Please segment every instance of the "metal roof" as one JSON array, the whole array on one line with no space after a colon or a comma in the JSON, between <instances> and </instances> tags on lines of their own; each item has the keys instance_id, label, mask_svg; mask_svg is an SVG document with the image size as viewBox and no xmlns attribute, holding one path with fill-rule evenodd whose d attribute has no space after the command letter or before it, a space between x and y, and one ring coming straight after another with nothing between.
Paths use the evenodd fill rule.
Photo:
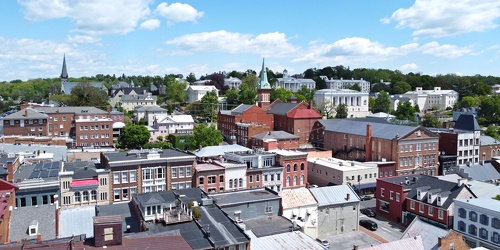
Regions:
<instances>
[{"instance_id":1,"label":"metal roof","mask_svg":"<svg viewBox=\"0 0 500 250\"><path fill-rule=\"evenodd\" d=\"M264 188L249 189L237 191L220 193L208 195L216 201L216 204L222 207L234 204L263 201L267 200L276 199L281 199L281 197L276 194L269 191Z\"/></svg>"},{"instance_id":2,"label":"metal roof","mask_svg":"<svg viewBox=\"0 0 500 250\"><path fill-rule=\"evenodd\" d=\"M271 131L267 132L264 132L256 135L251 138L262 140L274 139L278 140L293 139L299 139L300 137L296 135L289 133L285 131Z\"/></svg>"},{"instance_id":3,"label":"metal roof","mask_svg":"<svg viewBox=\"0 0 500 250\"><path fill-rule=\"evenodd\" d=\"M211 146L204 147L193 152L198 157L214 157L218 156L223 155L227 152L240 152L251 151L251 149L237 144L230 144L232 145Z\"/></svg>"},{"instance_id":4,"label":"metal roof","mask_svg":"<svg viewBox=\"0 0 500 250\"><path fill-rule=\"evenodd\" d=\"M456 124L452 127L455 129L460 129L472 131L479 131L481 130L479 125L476 119L473 114L461 114L455 123Z\"/></svg>"},{"instance_id":5,"label":"metal roof","mask_svg":"<svg viewBox=\"0 0 500 250\"><path fill-rule=\"evenodd\" d=\"M424 247L427 250L435 250L439 249L438 242L438 238L446 236L448 234L448 230L438 227L428 223L424 222L417 216L406 229L402 234L401 239L410 238L417 236L421 236Z\"/></svg>"},{"instance_id":6,"label":"metal roof","mask_svg":"<svg viewBox=\"0 0 500 250\"><path fill-rule=\"evenodd\" d=\"M357 195L349 185L338 185L336 186L332 186L313 188L309 190L313 195L317 201L319 206L333 205L346 203L359 202L359 198ZM347 194L349 194L349 200L347 200Z\"/></svg>"},{"instance_id":7,"label":"metal roof","mask_svg":"<svg viewBox=\"0 0 500 250\"><path fill-rule=\"evenodd\" d=\"M388 124L382 123L372 123L361 121L354 119L329 119L327 120L317 120L325 127L325 131L331 131L349 134L352 134L364 136L366 135L366 126L371 123L372 127L372 137L393 140L397 135L401 138L417 129L418 127L399 125Z\"/></svg>"},{"instance_id":8,"label":"metal roof","mask_svg":"<svg viewBox=\"0 0 500 250\"><path fill-rule=\"evenodd\" d=\"M95 215L95 206L83 206L81 207L72 208L66 209L61 209L60 213L59 226L60 237L70 237L74 235L78 235L85 234L87 238L93 238L93 219L92 219Z\"/></svg>"},{"instance_id":9,"label":"metal roof","mask_svg":"<svg viewBox=\"0 0 500 250\"><path fill-rule=\"evenodd\" d=\"M240 105L233 109L232 109L230 114L233 115L240 115L245 111L252 107L253 105L240 104Z\"/></svg>"},{"instance_id":10,"label":"metal roof","mask_svg":"<svg viewBox=\"0 0 500 250\"><path fill-rule=\"evenodd\" d=\"M491 181L500 180L500 173L496 169L491 163L485 163L481 164L475 164L467 166L467 165L458 166L453 168L450 173L455 173L459 175L464 178L470 178L475 180L484 181Z\"/></svg>"},{"instance_id":11,"label":"metal roof","mask_svg":"<svg viewBox=\"0 0 500 250\"><path fill-rule=\"evenodd\" d=\"M425 248L421 236L416 236L411 238L402 239L395 241L384 243L377 245L361 249L363 250L399 250L403 249L408 250L430 250Z\"/></svg>"},{"instance_id":12,"label":"metal roof","mask_svg":"<svg viewBox=\"0 0 500 250\"><path fill-rule=\"evenodd\" d=\"M304 233L299 231L295 231L260 237L255 236L250 230L247 234L251 237L251 250L260 250L279 249L300 250L304 249L313 250L324 250L325 248L312 238Z\"/></svg>"},{"instance_id":13,"label":"metal roof","mask_svg":"<svg viewBox=\"0 0 500 250\"><path fill-rule=\"evenodd\" d=\"M274 114L281 115L285 115L291 110L299 105L301 103L288 103L280 102L276 102L272 104L269 110L267 110L267 114Z\"/></svg>"}]
</instances>

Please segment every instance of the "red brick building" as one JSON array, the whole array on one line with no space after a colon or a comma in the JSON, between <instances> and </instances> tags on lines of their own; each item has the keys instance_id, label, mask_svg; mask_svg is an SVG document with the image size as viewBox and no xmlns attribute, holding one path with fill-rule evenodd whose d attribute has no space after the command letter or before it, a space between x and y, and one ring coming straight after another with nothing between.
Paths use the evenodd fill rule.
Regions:
<instances>
[{"instance_id":1,"label":"red brick building","mask_svg":"<svg viewBox=\"0 0 500 250\"><path fill-rule=\"evenodd\" d=\"M8 136L9 135L34 136L47 136L49 131L49 116L36 110L32 109L24 109L9 115L3 118L4 135Z\"/></svg>"},{"instance_id":2,"label":"red brick building","mask_svg":"<svg viewBox=\"0 0 500 250\"><path fill-rule=\"evenodd\" d=\"M9 235L10 220L12 212L10 209L12 207L16 207L16 202L15 192L19 187L9 182L0 179L0 202L3 206L0 206L0 241L2 244L9 241L8 237Z\"/></svg>"},{"instance_id":3,"label":"red brick building","mask_svg":"<svg viewBox=\"0 0 500 250\"><path fill-rule=\"evenodd\" d=\"M234 142L247 147L251 137L262 132L272 130L273 126L273 116L267 113L261 108L259 106L242 104L232 110L228 111L219 111L218 117L217 126L226 140Z\"/></svg>"},{"instance_id":4,"label":"red brick building","mask_svg":"<svg viewBox=\"0 0 500 250\"><path fill-rule=\"evenodd\" d=\"M195 187L198 187L207 193L216 193L225 191L225 168L221 166L215 164L207 163L200 163L195 165L195 174L194 172Z\"/></svg>"},{"instance_id":5,"label":"red brick building","mask_svg":"<svg viewBox=\"0 0 500 250\"><path fill-rule=\"evenodd\" d=\"M329 120L318 120L313 133L313 138L320 138L318 145L327 149L332 149L334 157L346 160L369 161L392 161L396 162L395 172L394 175L422 174L433 175L438 175L439 136L426 128L421 126L416 127L381 123L372 123L350 119L331 119Z\"/></svg>"},{"instance_id":6,"label":"red brick building","mask_svg":"<svg viewBox=\"0 0 500 250\"><path fill-rule=\"evenodd\" d=\"M299 149L299 136L294 135L283 131L270 131L262 133L253 136L252 141L253 143L250 148L255 147L263 148L266 150L284 149L286 150L295 149Z\"/></svg>"},{"instance_id":7,"label":"red brick building","mask_svg":"<svg viewBox=\"0 0 500 250\"><path fill-rule=\"evenodd\" d=\"M292 151L286 150L275 150L274 153L276 153L276 163L281 166L283 166L283 189L290 188L304 187L308 186L307 180L308 168L307 156L307 152Z\"/></svg>"}]
</instances>

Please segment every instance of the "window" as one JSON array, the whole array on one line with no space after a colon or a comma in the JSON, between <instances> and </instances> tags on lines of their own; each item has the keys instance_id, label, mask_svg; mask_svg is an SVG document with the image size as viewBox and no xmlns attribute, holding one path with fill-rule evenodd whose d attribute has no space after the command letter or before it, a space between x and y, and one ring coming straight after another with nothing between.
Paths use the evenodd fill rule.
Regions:
<instances>
[{"instance_id":1,"label":"window","mask_svg":"<svg viewBox=\"0 0 500 250\"><path fill-rule=\"evenodd\" d=\"M459 208L458 211L458 216L461 218L466 218L466 210L463 208Z\"/></svg>"},{"instance_id":2,"label":"window","mask_svg":"<svg viewBox=\"0 0 500 250\"><path fill-rule=\"evenodd\" d=\"M297 184L297 176L294 176L293 181L293 185L296 186Z\"/></svg>"},{"instance_id":3,"label":"window","mask_svg":"<svg viewBox=\"0 0 500 250\"><path fill-rule=\"evenodd\" d=\"M186 177L191 177L191 166L186 166Z\"/></svg>"},{"instance_id":4,"label":"window","mask_svg":"<svg viewBox=\"0 0 500 250\"><path fill-rule=\"evenodd\" d=\"M120 173L118 172L116 172L112 175L114 176L113 181L114 184L116 184L120 183Z\"/></svg>"},{"instance_id":5,"label":"window","mask_svg":"<svg viewBox=\"0 0 500 250\"><path fill-rule=\"evenodd\" d=\"M498 232L494 232L491 240L496 243L500 243L500 234Z\"/></svg>"},{"instance_id":6,"label":"window","mask_svg":"<svg viewBox=\"0 0 500 250\"><path fill-rule=\"evenodd\" d=\"M163 168L157 168L156 171L157 169L157 173L156 178L159 179L164 179L165 177L165 169Z\"/></svg>"},{"instance_id":7,"label":"window","mask_svg":"<svg viewBox=\"0 0 500 250\"><path fill-rule=\"evenodd\" d=\"M224 182L224 175L220 175L219 178L219 182Z\"/></svg>"},{"instance_id":8,"label":"window","mask_svg":"<svg viewBox=\"0 0 500 250\"><path fill-rule=\"evenodd\" d=\"M496 229L500 229L500 219L496 218L493 218L492 221L492 227Z\"/></svg>"},{"instance_id":9,"label":"window","mask_svg":"<svg viewBox=\"0 0 500 250\"><path fill-rule=\"evenodd\" d=\"M479 231L479 236L480 238L488 240L488 232L485 228L481 228Z\"/></svg>"},{"instance_id":10,"label":"window","mask_svg":"<svg viewBox=\"0 0 500 250\"><path fill-rule=\"evenodd\" d=\"M472 222L477 222L477 213L473 211L470 211L469 214L469 220L474 221Z\"/></svg>"},{"instance_id":11,"label":"window","mask_svg":"<svg viewBox=\"0 0 500 250\"><path fill-rule=\"evenodd\" d=\"M383 188L381 188L381 197L384 197L385 193L385 189Z\"/></svg>"},{"instance_id":12,"label":"window","mask_svg":"<svg viewBox=\"0 0 500 250\"><path fill-rule=\"evenodd\" d=\"M81 201L81 196L80 192L75 192L74 195L74 199L75 203L80 203Z\"/></svg>"},{"instance_id":13,"label":"window","mask_svg":"<svg viewBox=\"0 0 500 250\"><path fill-rule=\"evenodd\" d=\"M465 222L461 221L458 222L458 227L459 231L465 232L466 230L466 226Z\"/></svg>"},{"instance_id":14,"label":"window","mask_svg":"<svg viewBox=\"0 0 500 250\"><path fill-rule=\"evenodd\" d=\"M136 170L131 170L130 173L130 182L136 182Z\"/></svg>"},{"instance_id":15,"label":"window","mask_svg":"<svg viewBox=\"0 0 500 250\"><path fill-rule=\"evenodd\" d=\"M438 217L439 219L443 219L444 215L444 211L440 209L438 209Z\"/></svg>"},{"instance_id":16,"label":"window","mask_svg":"<svg viewBox=\"0 0 500 250\"><path fill-rule=\"evenodd\" d=\"M290 177L287 177L286 180L286 186L289 187L290 185Z\"/></svg>"},{"instance_id":17,"label":"window","mask_svg":"<svg viewBox=\"0 0 500 250\"><path fill-rule=\"evenodd\" d=\"M396 201L399 202L400 202L400 193L397 192L396 195Z\"/></svg>"},{"instance_id":18,"label":"window","mask_svg":"<svg viewBox=\"0 0 500 250\"><path fill-rule=\"evenodd\" d=\"M89 200L89 195L88 191L83 191L82 199L84 202L88 202Z\"/></svg>"},{"instance_id":19,"label":"window","mask_svg":"<svg viewBox=\"0 0 500 250\"><path fill-rule=\"evenodd\" d=\"M229 181L229 188L233 188L233 181L231 178Z\"/></svg>"},{"instance_id":20,"label":"window","mask_svg":"<svg viewBox=\"0 0 500 250\"><path fill-rule=\"evenodd\" d=\"M484 225L488 225L489 223L489 219L487 215L483 214L481 214L480 217L480 223Z\"/></svg>"},{"instance_id":21,"label":"window","mask_svg":"<svg viewBox=\"0 0 500 250\"><path fill-rule=\"evenodd\" d=\"M31 205L34 206L38 205L37 202L37 197L36 196L32 196L31 199Z\"/></svg>"},{"instance_id":22,"label":"window","mask_svg":"<svg viewBox=\"0 0 500 250\"><path fill-rule=\"evenodd\" d=\"M243 187L243 180L241 177L239 180L239 187Z\"/></svg>"},{"instance_id":23,"label":"window","mask_svg":"<svg viewBox=\"0 0 500 250\"><path fill-rule=\"evenodd\" d=\"M93 201L95 201L97 198L97 191L96 190L92 190L91 193L91 197L89 198Z\"/></svg>"},{"instance_id":24,"label":"window","mask_svg":"<svg viewBox=\"0 0 500 250\"><path fill-rule=\"evenodd\" d=\"M300 180L300 185L304 185L304 175L301 175Z\"/></svg>"},{"instance_id":25,"label":"window","mask_svg":"<svg viewBox=\"0 0 500 250\"><path fill-rule=\"evenodd\" d=\"M394 192L392 191L390 191L390 200L393 200L394 198Z\"/></svg>"},{"instance_id":26,"label":"window","mask_svg":"<svg viewBox=\"0 0 500 250\"><path fill-rule=\"evenodd\" d=\"M209 176L208 179L208 184L212 184L216 183L216 177L214 176Z\"/></svg>"},{"instance_id":27,"label":"window","mask_svg":"<svg viewBox=\"0 0 500 250\"><path fill-rule=\"evenodd\" d=\"M199 177L199 184L204 184L204 177Z\"/></svg>"},{"instance_id":28,"label":"window","mask_svg":"<svg viewBox=\"0 0 500 250\"><path fill-rule=\"evenodd\" d=\"M65 205L69 205L70 203L70 201L71 197L69 196L64 196L63 199L63 204Z\"/></svg>"},{"instance_id":29,"label":"window","mask_svg":"<svg viewBox=\"0 0 500 250\"><path fill-rule=\"evenodd\" d=\"M123 189L122 192L122 196L124 199L128 199L129 198L128 193L128 189Z\"/></svg>"},{"instance_id":30,"label":"window","mask_svg":"<svg viewBox=\"0 0 500 250\"><path fill-rule=\"evenodd\" d=\"M256 182L260 182L260 174L256 174Z\"/></svg>"},{"instance_id":31,"label":"window","mask_svg":"<svg viewBox=\"0 0 500 250\"><path fill-rule=\"evenodd\" d=\"M289 164L288 164L286 168L288 173L290 172L290 168L291 168Z\"/></svg>"},{"instance_id":32,"label":"window","mask_svg":"<svg viewBox=\"0 0 500 250\"><path fill-rule=\"evenodd\" d=\"M249 182L252 183L253 181L253 175L249 175Z\"/></svg>"},{"instance_id":33,"label":"window","mask_svg":"<svg viewBox=\"0 0 500 250\"><path fill-rule=\"evenodd\" d=\"M272 206L268 205L265 207L265 213L268 214L272 213Z\"/></svg>"},{"instance_id":34,"label":"window","mask_svg":"<svg viewBox=\"0 0 500 250\"><path fill-rule=\"evenodd\" d=\"M424 205L425 204L421 203L419 205L419 211L420 213L424 213Z\"/></svg>"},{"instance_id":35,"label":"window","mask_svg":"<svg viewBox=\"0 0 500 250\"><path fill-rule=\"evenodd\" d=\"M415 210L415 201L411 200L410 202L410 206L411 210Z\"/></svg>"},{"instance_id":36,"label":"window","mask_svg":"<svg viewBox=\"0 0 500 250\"><path fill-rule=\"evenodd\" d=\"M300 168L300 169L302 172L305 168L305 164L303 163L301 163Z\"/></svg>"},{"instance_id":37,"label":"window","mask_svg":"<svg viewBox=\"0 0 500 250\"><path fill-rule=\"evenodd\" d=\"M434 209L432 206L428 206L428 213L431 217L433 215Z\"/></svg>"},{"instance_id":38,"label":"window","mask_svg":"<svg viewBox=\"0 0 500 250\"><path fill-rule=\"evenodd\" d=\"M469 227L469 234L476 236L477 234L477 228L474 224L470 224Z\"/></svg>"},{"instance_id":39,"label":"window","mask_svg":"<svg viewBox=\"0 0 500 250\"><path fill-rule=\"evenodd\" d=\"M119 189L115 189L114 192L114 200L120 200L120 190Z\"/></svg>"},{"instance_id":40,"label":"window","mask_svg":"<svg viewBox=\"0 0 500 250\"><path fill-rule=\"evenodd\" d=\"M143 169L142 178L144 180L151 180L152 178L152 169Z\"/></svg>"},{"instance_id":41,"label":"window","mask_svg":"<svg viewBox=\"0 0 500 250\"><path fill-rule=\"evenodd\" d=\"M48 195L43 195L42 198L42 204L48 204L49 203L48 199Z\"/></svg>"},{"instance_id":42,"label":"window","mask_svg":"<svg viewBox=\"0 0 500 250\"><path fill-rule=\"evenodd\" d=\"M297 164L294 164L294 171L295 173L298 169L298 168Z\"/></svg>"},{"instance_id":43,"label":"window","mask_svg":"<svg viewBox=\"0 0 500 250\"><path fill-rule=\"evenodd\" d=\"M122 183L128 183L128 173L129 172L125 171L121 173L121 178L122 176L121 180L122 178Z\"/></svg>"},{"instance_id":44,"label":"window","mask_svg":"<svg viewBox=\"0 0 500 250\"><path fill-rule=\"evenodd\" d=\"M177 168L171 168L172 174L172 178L177 178Z\"/></svg>"},{"instance_id":45,"label":"window","mask_svg":"<svg viewBox=\"0 0 500 250\"><path fill-rule=\"evenodd\" d=\"M380 201L380 205L379 209L385 212L389 212L389 202L388 202L381 200Z\"/></svg>"},{"instance_id":46,"label":"window","mask_svg":"<svg viewBox=\"0 0 500 250\"><path fill-rule=\"evenodd\" d=\"M185 177L184 176L184 167L180 167L178 168L179 170L179 178Z\"/></svg>"}]
</instances>

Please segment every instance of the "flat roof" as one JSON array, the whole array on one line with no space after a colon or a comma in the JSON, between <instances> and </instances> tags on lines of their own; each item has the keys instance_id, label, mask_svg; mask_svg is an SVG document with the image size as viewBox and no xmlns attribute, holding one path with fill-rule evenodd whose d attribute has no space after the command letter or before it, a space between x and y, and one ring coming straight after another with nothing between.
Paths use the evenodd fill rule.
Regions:
<instances>
[{"instance_id":1,"label":"flat roof","mask_svg":"<svg viewBox=\"0 0 500 250\"><path fill-rule=\"evenodd\" d=\"M308 158L308 162L315 163L315 164L324 166L330 168L339 170L344 172L349 171L361 170L372 169L378 169L378 168L377 164L373 163L365 163L354 161L348 161L335 158Z\"/></svg>"},{"instance_id":2,"label":"flat roof","mask_svg":"<svg viewBox=\"0 0 500 250\"><path fill-rule=\"evenodd\" d=\"M219 193L208 195L214 199L217 205L222 206L251 202L262 201L272 199L282 199L277 194L273 193L268 190L264 188L257 189L250 189L223 193Z\"/></svg>"}]
</instances>

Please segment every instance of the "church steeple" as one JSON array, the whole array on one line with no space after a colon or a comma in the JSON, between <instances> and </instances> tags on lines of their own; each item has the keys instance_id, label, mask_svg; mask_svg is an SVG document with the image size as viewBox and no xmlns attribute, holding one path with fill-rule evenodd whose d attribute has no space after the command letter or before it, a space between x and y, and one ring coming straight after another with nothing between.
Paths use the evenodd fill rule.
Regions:
<instances>
[{"instance_id":1,"label":"church steeple","mask_svg":"<svg viewBox=\"0 0 500 250\"><path fill-rule=\"evenodd\" d=\"M63 58L62 72L60 76L61 79L65 79L63 78L67 79L68 78L67 67L66 68L65 54Z\"/></svg>"},{"instance_id":2,"label":"church steeple","mask_svg":"<svg viewBox=\"0 0 500 250\"><path fill-rule=\"evenodd\" d=\"M267 79L267 72L265 66L265 62L263 58L261 73L260 71L260 81L257 87L259 89L271 89L271 87Z\"/></svg>"},{"instance_id":3,"label":"church steeple","mask_svg":"<svg viewBox=\"0 0 500 250\"><path fill-rule=\"evenodd\" d=\"M271 87L267 79L267 72L265 66L264 59L263 59L261 72L260 73L260 80L257 87L258 99L257 105L266 111L270 108L270 93Z\"/></svg>"}]
</instances>

